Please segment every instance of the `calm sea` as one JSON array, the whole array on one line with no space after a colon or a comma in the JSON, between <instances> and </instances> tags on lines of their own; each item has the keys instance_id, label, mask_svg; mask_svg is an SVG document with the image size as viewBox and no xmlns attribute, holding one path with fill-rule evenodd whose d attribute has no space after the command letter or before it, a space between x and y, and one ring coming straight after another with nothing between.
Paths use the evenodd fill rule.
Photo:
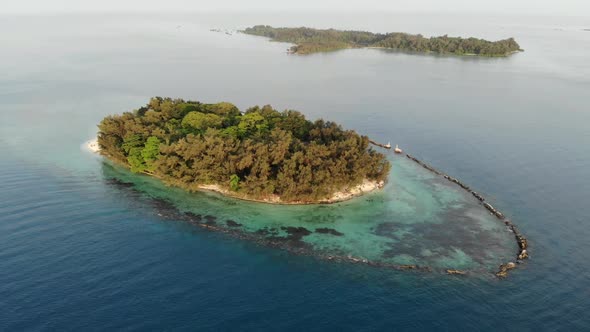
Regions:
<instances>
[{"instance_id":1,"label":"calm sea","mask_svg":"<svg viewBox=\"0 0 590 332\"><path fill-rule=\"evenodd\" d=\"M590 170L590 31L590 18L580 18L368 13L250 13L213 14L1 16L0 89L0 331L42 330L352 330L590 330ZM139 107L154 95L201 100L206 102L231 101L241 108L264 104L300 110L311 118L327 117L382 142L389 141L474 187L514 220L531 243L531 259L505 280L482 277L453 278L435 274L406 272L327 262L264 246L176 221L156 199L173 191L140 178L135 189L110 179L116 171L80 146L96 134L96 124L106 115ZM323 27L469 36L491 39L514 37L526 51L511 57L488 59L410 54L362 49L307 56L285 55L288 45L242 34L210 32L213 27L231 31L255 24ZM182 202L196 209L216 207L216 213L251 220L282 219L275 207L257 209L206 196ZM420 248L421 234L409 232L403 242ZM363 205L355 213L374 212L376 203ZM373 248L362 240L358 245L369 254ZM347 213L342 210L312 215L331 216Z\"/></svg>"}]
</instances>

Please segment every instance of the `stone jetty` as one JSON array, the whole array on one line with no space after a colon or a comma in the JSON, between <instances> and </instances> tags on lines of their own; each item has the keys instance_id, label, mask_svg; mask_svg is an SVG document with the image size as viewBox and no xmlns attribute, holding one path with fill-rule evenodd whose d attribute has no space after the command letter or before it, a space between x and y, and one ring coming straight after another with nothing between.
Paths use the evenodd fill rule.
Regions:
<instances>
[{"instance_id":1,"label":"stone jetty","mask_svg":"<svg viewBox=\"0 0 590 332\"><path fill-rule=\"evenodd\" d=\"M382 144L372 140L369 140L369 143L379 147L387 149L391 149L391 146L387 144L386 146L386 144Z\"/></svg>"},{"instance_id":2,"label":"stone jetty","mask_svg":"<svg viewBox=\"0 0 590 332\"><path fill-rule=\"evenodd\" d=\"M415 162L431 172L441 176L450 181L456 184L468 192L472 194L475 198L479 200L486 209L497 218L503 222L514 235L519 248L515 258L517 263L520 264L529 257L528 250L528 243L526 238L519 231L512 221L506 218L504 214L487 202L484 197L459 180L440 171L409 154L405 154L407 158ZM516 263L512 262L499 265L499 270L494 274L500 278L504 278L508 275L508 271L516 267ZM447 274L461 274L459 273L455 273L456 270L447 270Z\"/></svg>"}]
</instances>

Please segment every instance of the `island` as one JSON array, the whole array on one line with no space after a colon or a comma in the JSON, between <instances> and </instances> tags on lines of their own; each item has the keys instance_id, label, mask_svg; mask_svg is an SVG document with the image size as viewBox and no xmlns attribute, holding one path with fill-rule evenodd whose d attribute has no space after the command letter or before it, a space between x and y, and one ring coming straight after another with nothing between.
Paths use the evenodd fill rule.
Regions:
<instances>
[{"instance_id":1,"label":"island","mask_svg":"<svg viewBox=\"0 0 590 332\"><path fill-rule=\"evenodd\" d=\"M180 187L189 191L210 190L241 199L280 204L298 204L331 203L348 199L383 187L391 166L385 155L374 150L370 145L368 137L362 136L351 130L345 130L338 124L320 119L312 122L299 112L293 110L277 111L269 105L252 107L242 112L233 104L226 102L210 104L179 99L155 97L146 105L132 112L107 116L100 122L97 140L99 152L111 161L128 167L132 172L149 174L160 179L169 185Z\"/></svg>"},{"instance_id":2,"label":"island","mask_svg":"<svg viewBox=\"0 0 590 332\"><path fill-rule=\"evenodd\" d=\"M396 159L396 172L390 174L391 165L385 155L374 150L368 137L344 129L336 123L320 119L312 122L299 112L293 110L277 111L269 105L250 107L243 112L229 102L210 103L155 97L144 106L130 112L107 116L99 123L97 140L86 142L86 149L99 153L107 159L103 164L106 182L126 190L146 190L135 188L133 183L138 178L130 172L152 176L162 181L138 181L159 187L151 198L159 217L187 222L210 231L217 231L261 244L334 262L345 262L392 269L442 273L455 276L467 275L477 271L490 270L499 278L506 278L510 272L529 258L529 242L509 218L468 185L409 154L401 152L395 155L406 157ZM180 191L161 190L161 183L185 189L189 199L219 200L214 196L193 196L188 193L205 190L240 199L275 204L310 204L339 202L385 187L381 195L340 205L305 208L286 208L271 218L251 217L270 212L258 204L241 204L237 216L223 217L226 204L213 204L204 209L201 205L177 207L174 203ZM370 237L373 249L362 245L353 252L343 244L364 234ZM358 223L334 222L347 213L363 221ZM407 241L406 235L424 231L418 242ZM422 255L428 243L437 248L434 254ZM395 186L383 186L391 174ZM373 199L391 195L393 199ZM452 254L458 250L463 253L457 257ZM233 205L240 204L235 201L227 201ZM433 218L434 212L442 218ZM497 225L490 218L500 221Z\"/></svg>"},{"instance_id":3,"label":"island","mask_svg":"<svg viewBox=\"0 0 590 332\"><path fill-rule=\"evenodd\" d=\"M328 29L316 29L305 27L292 28L284 27L277 28L266 25L257 25L241 31L246 34L267 37L274 41L291 43L296 44L289 49L289 53L300 54L307 54L353 48L380 48L411 52L496 57L505 57L517 52L523 51L513 38L495 41L473 38L449 37L447 35L427 38L419 34L412 34L396 32L390 33L374 33L370 32Z\"/></svg>"}]
</instances>

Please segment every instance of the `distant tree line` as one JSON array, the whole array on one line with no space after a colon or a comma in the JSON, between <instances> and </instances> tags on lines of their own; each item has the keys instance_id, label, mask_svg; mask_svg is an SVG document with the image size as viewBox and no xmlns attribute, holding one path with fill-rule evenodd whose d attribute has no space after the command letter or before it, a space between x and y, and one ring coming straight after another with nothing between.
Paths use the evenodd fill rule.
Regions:
<instances>
[{"instance_id":1,"label":"distant tree line","mask_svg":"<svg viewBox=\"0 0 590 332\"><path fill-rule=\"evenodd\" d=\"M276 194L283 200L311 202L323 199L338 191L360 184L364 179L379 181L385 180L391 167L384 155L373 150L369 145L368 138L350 130L345 130L336 123L322 120L311 122L300 113L292 110L278 111L269 106L248 108L243 114L235 105L228 103L207 104L194 101L155 97L147 105L134 111L105 117L99 125L98 143L104 155L127 166L134 172L143 172L153 174L168 183L191 191L198 190L199 185L214 184L248 198L263 199Z\"/></svg>"},{"instance_id":2,"label":"distant tree line","mask_svg":"<svg viewBox=\"0 0 590 332\"><path fill-rule=\"evenodd\" d=\"M415 35L404 33L374 33L362 31L347 31L331 29L316 29L303 27L297 28L276 28L264 25L255 25L242 31L247 34L268 37L274 41L287 42L295 44L291 49L292 53L305 54L330 51L347 48L370 47L379 47L398 50L416 52L463 55L473 55L494 57L507 56L515 52L522 51L518 43L512 38L496 41L488 41L483 39L454 37L443 36L426 38L419 34Z\"/></svg>"}]
</instances>

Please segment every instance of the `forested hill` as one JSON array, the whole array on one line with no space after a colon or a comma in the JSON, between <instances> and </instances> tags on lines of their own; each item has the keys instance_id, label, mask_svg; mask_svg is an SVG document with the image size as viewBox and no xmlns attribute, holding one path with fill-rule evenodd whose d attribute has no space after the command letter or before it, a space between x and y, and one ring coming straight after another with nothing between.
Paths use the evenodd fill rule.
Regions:
<instances>
[{"instance_id":1,"label":"forested hill","mask_svg":"<svg viewBox=\"0 0 590 332\"><path fill-rule=\"evenodd\" d=\"M303 27L297 28L275 28L270 26L259 25L244 29L243 33L271 38L274 41L287 42L296 44L290 48L291 53L305 54L330 51L349 48L370 47L376 47L415 52L496 57L507 56L518 51L522 51L518 43L512 38L496 41L488 41L483 39L454 37L443 36L426 38L421 35L415 35L397 32L384 34L361 31L348 31L329 29L316 29Z\"/></svg>"},{"instance_id":2,"label":"forested hill","mask_svg":"<svg viewBox=\"0 0 590 332\"><path fill-rule=\"evenodd\" d=\"M225 102L213 104L158 97L151 99L147 105L134 111L105 117L99 125L98 141L102 155L128 166L135 172L145 172L155 175L170 184L194 191L203 185L214 184L239 197L251 199L265 199L270 196L280 197L281 201L313 202L325 199L337 191L347 189L359 184L365 180L384 181L391 167L384 155L370 148L368 138L350 130L345 130L334 122L319 120L312 122L308 120L299 112L291 110L280 112L269 106L248 108L243 114L235 105Z\"/></svg>"}]
</instances>

